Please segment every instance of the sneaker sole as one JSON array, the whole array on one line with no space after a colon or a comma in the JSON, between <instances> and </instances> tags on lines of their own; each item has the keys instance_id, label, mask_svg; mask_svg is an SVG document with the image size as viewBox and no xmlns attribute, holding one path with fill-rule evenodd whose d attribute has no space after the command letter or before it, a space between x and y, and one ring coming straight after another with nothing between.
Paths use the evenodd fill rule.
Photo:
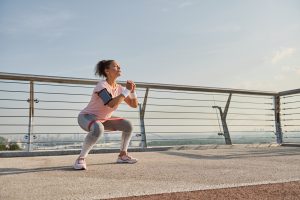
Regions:
<instances>
[{"instance_id":1,"label":"sneaker sole","mask_svg":"<svg viewBox=\"0 0 300 200\"><path fill-rule=\"evenodd\" d=\"M123 161L119 161L119 160L115 163L120 164L133 164L137 163L137 161L133 162Z\"/></svg>"},{"instance_id":2,"label":"sneaker sole","mask_svg":"<svg viewBox=\"0 0 300 200\"><path fill-rule=\"evenodd\" d=\"M84 167L77 167L73 166L74 169L77 170L86 170L88 168Z\"/></svg>"}]
</instances>

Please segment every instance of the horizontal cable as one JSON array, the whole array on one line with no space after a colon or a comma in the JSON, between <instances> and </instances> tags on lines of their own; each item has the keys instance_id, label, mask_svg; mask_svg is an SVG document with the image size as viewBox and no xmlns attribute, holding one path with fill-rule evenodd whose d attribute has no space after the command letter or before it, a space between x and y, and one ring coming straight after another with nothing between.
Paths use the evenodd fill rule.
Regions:
<instances>
[{"instance_id":1,"label":"horizontal cable","mask_svg":"<svg viewBox=\"0 0 300 200\"><path fill-rule=\"evenodd\" d=\"M249 131L245 130L241 131L238 130L234 131L230 131L231 134L231 132L236 133L244 133L242 132L249 133L253 133L251 132L256 133L268 133L266 132L274 133L274 131L273 130L259 131Z\"/></svg>"},{"instance_id":2,"label":"horizontal cable","mask_svg":"<svg viewBox=\"0 0 300 200\"><path fill-rule=\"evenodd\" d=\"M52 94L57 95L68 95L83 96L91 96L91 94L86 94L80 93L82 94L74 93L66 93L52 92L34 92L37 94L49 94L54 95Z\"/></svg>"},{"instance_id":3,"label":"horizontal cable","mask_svg":"<svg viewBox=\"0 0 300 200\"><path fill-rule=\"evenodd\" d=\"M282 119L282 121L295 121L300 120L300 118L298 119Z\"/></svg>"},{"instance_id":4,"label":"horizontal cable","mask_svg":"<svg viewBox=\"0 0 300 200\"><path fill-rule=\"evenodd\" d=\"M255 108L251 107L253 108L249 107L237 107L231 106L228 108L233 109L245 109L258 110L274 110L274 109L260 108Z\"/></svg>"},{"instance_id":5,"label":"horizontal cable","mask_svg":"<svg viewBox=\"0 0 300 200\"><path fill-rule=\"evenodd\" d=\"M170 104L172 105L155 104L148 104L146 105L151 106L166 107L197 107L201 108L199 107L206 108L212 108L212 106L194 106L178 105L174 105ZM259 110L273 110L275 109L259 108L255 108L239 107L229 107L232 109L244 109Z\"/></svg>"},{"instance_id":6,"label":"horizontal cable","mask_svg":"<svg viewBox=\"0 0 300 200\"><path fill-rule=\"evenodd\" d=\"M146 119L151 120L168 120L172 119L185 120L217 120L217 118L195 118L191 117L183 118L179 118L173 117L175 118L163 117L146 117L143 119L148 120ZM36 115L35 118L55 118L72 119L77 119L77 117L61 116L52 116ZM276 120L258 119L226 119L229 121L266 121L274 121ZM5 115L1 115L0 117L6 118L4 117L18 117L22 118L23 117L28 117L28 115L13 115L9 116ZM138 117L125 117L123 118L130 119L141 119ZM300 119L291 119L287 120L283 119L282 121L296 120L300 120ZM27 107L26 109L28 109Z\"/></svg>"},{"instance_id":7,"label":"horizontal cable","mask_svg":"<svg viewBox=\"0 0 300 200\"><path fill-rule=\"evenodd\" d=\"M72 85L62 84L56 85L58 84L43 83L35 83L35 85L40 85L45 86L43 85L49 86L60 87L64 86L62 87L70 87L85 88L93 88L97 85L95 83L95 86L91 86L77 85Z\"/></svg>"},{"instance_id":8,"label":"horizontal cable","mask_svg":"<svg viewBox=\"0 0 300 200\"><path fill-rule=\"evenodd\" d=\"M234 94L234 97L251 98L260 99L272 99L273 101L273 97L266 97L268 96L264 97L260 96L246 95L248 96L239 94Z\"/></svg>"},{"instance_id":9,"label":"horizontal cable","mask_svg":"<svg viewBox=\"0 0 300 200\"><path fill-rule=\"evenodd\" d=\"M150 106L165 107L197 107L201 108L199 107L206 108L212 108L212 106L195 106L181 105L171 105L173 104L169 105L171 104L166 105L158 104L150 104L148 103L145 105Z\"/></svg>"},{"instance_id":10,"label":"horizontal cable","mask_svg":"<svg viewBox=\"0 0 300 200\"><path fill-rule=\"evenodd\" d=\"M86 132L79 133L77 132L35 132L31 133L32 136L37 135L64 135L62 134L71 135L85 135L88 133ZM22 133L18 132L14 132L10 133L4 132L6 133L0 133L0 135L28 135L28 133L24 132ZM122 131L111 131L105 130L104 134L110 134L120 132ZM136 134L141 132L134 131L133 134Z\"/></svg>"},{"instance_id":11,"label":"horizontal cable","mask_svg":"<svg viewBox=\"0 0 300 200\"><path fill-rule=\"evenodd\" d=\"M68 143L72 143L70 144L75 143L82 143L85 141L81 140L67 141L40 141L34 140L36 141L32 141L31 144L49 144L53 143L51 144L56 143L63 143L61 144Z\"/></svg>"},{"instance_id":12,"label":"horizontal cable","mask_svg":"<svg viewBox=\"0 0 300 200\"><path fill-rule=\"evenodd\" d=\"M276 137L274 136L256 136L246 135L248 136L243 136L242 138L238 136L234 137L236 136L231 136L231 139L240 139L244 140L244 138L246 142L248 138L249 139L254 139L252 138L261 139L273 139Z\"/></svg>"},{"instance_id":13,"label":"horizontal cable","mask_svg":"<svg viewBox=\"0 0 300 200\"><path fill-rule=\"evenodd\" d=\"M49 135L47 134L51 135L54 134L52 135L57 135L60 134L58 135L67 134L69 135L70 133L71 135L73 134L78 135L87 134L87 132L78 133L78 132L76 133L72 132L74 133L70 132L58 132L60 133L54 132L55 133L51 132L35 132L30 134L37 135ZM106 130L105 129L104 134L109 134L122 132L120 131L110 131ZM140 133L138 132L134 132L134 134L136 133Z\"/></svg>"},{"instance_id":14,"label":"horizontal cable","mask_svg":"<svg viewBox=\"0 0 300 200\"><path fill-rule=\"evenodd\" d=\"M77 127L80 125L72 124L34 124L31 126L36 127L46 127L44 126L48 127L47 126L51 127L55 126L60 127ZM28 126L28 124L0 124L0 126ZM139 125L132 125L135 126L141 126Z\"/></svg>"},{"instance_id":15,"label":"horizontal cable","mask_svg":"<svg viewBox=\"0 0 300 200\"><path fill-rule=\"evenodd\" d=\"M150 124L152 125L144 125L147 127L170 127L168 126L174 127L172 126L177 127L185 127L200 126L220 126L218 125L199 125L201 124L197 125L190 125L182 124L184 125L176 124L162 125L156 125Z\"/></svg>"},{"instance_id":16,"label":"horizontal cable","mask_svg":"<svg viewBox=\"0 0 300 200\"><path fill-rule=\"evenodd\" d=\"M271 124L267 125L232 125L228 124L228 126L255 126L259 127L263 126L263 127L267 126L270 127L274 127L274 125L269 125Z\"/></svg>"},{"instance_id":17,"label":"horizontal cable","mask_svg":"<svg viewBox=\"0 0 300 200\"><path fill-rule=\"evenodd\" d=\"M81 143L85 142L82 140L74 140L66 141L62 141L56 140L58 141L32 141L31 145L32 144L54 144L52 143L59 144L63 144L67 143L71 145L74 143ZM101 145L101 144L105 145L110 144L104 141L100 141L95 144ZM109 139L108 142L113 142L120 141L122 140L113 139ZM141 141L139 140L133 139L130 141ZM24 142L22 143L26 143L28 142Z\"/></svg>"},{"instance_id":18,"label":"horizontal cable","mask_svg":"<svg viewBox=\"0 0 300 200\"><path fill-rule=\"evenodd\" d=\"M220 137L215 137L217 138L186 138L188 139L179 138L165 139L167 138L153 139L146 139L149 141L184 141L189 140L187 141L200 140L224 140L224 139Z\"/></svg>"},{"instance_id":19,"label":"horizontal cable","mask_svg":"<svg viewBox=\"0 0 300 200\"><path fill-rule=\"evenodd\" d=\"M23 109L30 109L28 108L19 108L15 107L17 108L5 107L0 107L0 109L18 109L16 110Z\"/></svg>"},{"instance_id":20,"label":"horizontal cable","mask_svg":"<svg viewBox=\"0 0 300 200\"><path fill-rule=\"evenodd\" d=\"M29 91L25 91L11 90L0 90L0 92L5 92L18 93L27 93L28 95Z\"/></svg>"},{"instance_id":21,"label":"horizontal cable","mask_svg":"<svg viewBox=\"0 0 300 200\"><path fill-rule=\"evenodd\" d=\"M168 98L152 97L146 97L149 99L154 99L167 100L171 100L188 101L205 102L215 102L226 103L227 101L209 99L205 100L201 99L192 99L188 98L190 99L182 98ZM240 103L255 104L272 105L274 104L272 103L266 103L250 102L234 101L229 101L232 103ZM143 97L140 98L143 99Z\"/></svg>"},{"instance_id":22,"label":"horizontal cable","mask_svg":"<svg viewBox=\"0 0 300 200\"><path fill-rule=\"evenodd\" d=\"M192 113L197 114L207 114L216 115L216 113L204 112L183 112L177 111L179 112L171 111L155 111L149 110L151 111L146 111L146 113L180 113L184 114L182 113L189 114L194 114Z\"/></svg>"},{"instance_id":23,"label":"horizontal cable","mask_svg":"<svg viewBox=\"0 0 300 200\"><path fill-rule=\"evenodd\" d=\"M273 103L264 103L252 102L248 102L234 101L229 101L232 103L239 103L252 104L265 105L273 105Z\"/></svg>"},{"instance_id":24,"label":"horizontal cable","mask_svg":"<svg viewBox=\"0 0 300 200\"><path fill-rule=\"evenodd\" d=\"M299 97L300 95L298 94L294 94L296 95L289 95L281 97L283 98L288 98L295 97Z\"/></svg>"},{"instance_id":25,"label":"horizontal cable","mask_svg":"<svg viewBox=\"0 0 300 200\"><path fill-rule=\"evenodd\" d=\"M286 113L280 115L296 115L300 114L300 113L289 113L285 114Z\"/></svg>"},{"instance_id":26,"label":"horizontal cable","mask_svg":"<svg viewBox=\"0 0 300 200\"><path fill-rule=\"evenodd\" d=\"M171 126L178 127L192 127L197 126L195 127L202 126L209 126L207 127L214 126L220 126L215 124L211 125L206 125L208 124L204 125L198 124L194 125L196 124L191 125L181 124L183 125L177 124L170 124L166 125L166 124L159 125L155 125L151 124L152 125L144 125L147 127L164 127L169 126L173 127ZM258 127L262 126L266 127L265 126L273 127L275 125L227 125L230 126L258 126Z\"/></svg>"},{"instance_id":27,"label":"horizontal cable","mask_svg":"<svg viewBox=\"0 0 300 200\"><path fill-rule=\"evenodd\" d=\"M231 119L227 118L227 121L236 121L234 120L239 121L276 121L274 120L260 119Z\"/></svg>"},{"instance_id":28,"label":"horizontal cable","mask_svg":"<svg viewBox=\"0 0 300 200\"><path fill-rule=\"evenodd\" d=\"M153 92L171 93L175 93L192 94L197 94L213 96L226 96L228 97L229 92L226 94L217 93L211 92L192 92L188 91L190 92L176 91L168 90L152 89L150 87L150 91ZM249 98L253 98L258 99L258 98L263 99L273 99L273 97L266 97L268 96L264 97L260 96L246 95L248 96L238 94L234 94L234 96L239 97Z\"/></svg>"},{"instance_id":29,"label":"horizontal cable","mask_svg":"<svg viewBox=\"0 0 300 200\"><path fill-rule=\"evenodd\" d=\"M79 102L75 101L77 102L72 101L68 101L54 100L56 101L52 100L54 101L50 100L40 100L39 98L39 102L55 103L90 103L88 102Z\"/></svg>"},{"instance_id":30,"label":"horizontal cable","mask_svg":"<svg viewBox=\"0 0 300 200\"><path fill-rule=\"evenodd\" d=\"M33 116L36 118L72 118L77 119L77 117L72 117L58 116ZM133 117L125 117L123 118L130 119L139 119L141 118Z\"/></svg>"},{"instance_id":31,"label":"horizontal cable","mask_svg":"<svg viewBox=\"0 0 300 200\"><path fill-rule=\"evenodd\" d=\"M55 108L57 109L51 108L35 108L35 110L41 110L56 111L80 111L83 109L61 109Z\"/></svg>"},{"instance_id":32,"label":"horizontal cable","mask_svg":"<svg viewBox=\"0 0 300 200\"><path fill-rule=\"evenodd\" d=\"M190 114L205 114L216 115L216 113L206 112L184 112L176 111L178 112L172 111L157 111L149 110L151 111L146 111L146 113L175 113ZM269 116L273 116L273 114L259 114L243 113L229 113L227 114L234 115L254 115Z\"/></svg>"},{"instance_id":33,"label":"horizontal cable","mask_svg":"<svg viewBox=\"0 0 300 200\"><path fill-rule=\"evenodd\" d=\"M50 108L35 108L35 110L41 110L56 111L82 111L82 109L60 109L54 108L56 109L52 108L48 109ZM136 112L138 111L133 111L119 110L115 111L118 112Z\"/></svg>"},{"instance_id":34,"label":"horizontal cable","mask_svg":"<svg viewBox=\"0 0 300 200\"><path fill-rule=\"evenodd\" d=\"M181 120L217 120L217 118L196 118L196 117L194 118L190 117L192 118L186 117L187 118L183 117L179 118L174 117L176 118L168 117L146 117L143 119L156 120L156 119L159 120L157 119L162 120L176 119Z\"/></svg>"},{"instance_id":35,"label":"horizontal cable","mask_svg":"<svg viewBox=\"0 0 300 200\"><path fill-rule=\"evenodd\" d=\"M227 114L232 115L253 115L266 116L274 116L274 114L265 114L257 113L259 114L245 113L232 113L230 112Z\"/></svg>"},{"instance_id":36,"label":"horizontal cable","mask_svg":"<svg viewBox=\"0 0 300 200\"><path fill-rule=\"evenodd\" d=\"M26 117L30 117L27 115L19 115L15 116L0 116L2 118L7 118L5 117L9 118L11 117L14 118L19 118L17 117L21 118Z\"/></svg>"},{"instance_id":37,"label":"horizontal cable","mask_svg":"<svg viewBox=\"0 0 300 200\"><path fill-rule=\"evenodd\" d=\"M294 131L289 131L285 130L284 132L295 132L300 133L300 130L296 131L292 130Z\"/></svg>"},{"instance_id":38,"label":"horizontal cable","mask_svg":"<svg viewBox=\"0 0 300 200\"><path fill-rule=\"evenodd\" d=\"M177 131L158 131L160 132L154 131L156 132L150 131L146 131L146 135L148 134L152 134L167 133L177 133L186 134L201 133L216 133L216 134L220 131L196 131L192 132L188 131L190 132L185 131L183 132L184 131L177 132L179 131L175 132Z\"/></svg>"},{"instance_id":39,"label":"horizontal cable","mask_svg":"<svg viewBox=\"0 0 300 200\"><path fill-rule=\"evenodd\" d=\"M286 104L299 103L300 101L292 101L288 102L284 102L281 104Z\"/></svg>"},{"instance_id":40,"label":"horizontal cable","mask_svg":"<svg viewBox=\"0 0 300 200\"><path fill-rule=\"evenodd\" d=\"M300 125L288 125L284 124L283 126L299 126L300 128Z\"/></svg>"},{"instance_id":41,"label":"horizontal cable","mask_svg":"<svg viewBox=\"0 0 300 200\"><path fill-rule=\"evenodd\" d=\"M201 92L192 92L188 91L190 92L185 91L187 92L181 91L167 90L151 89L150 87L150 92L154 92L167 93L173 93L188 94L197 94L206 95L213 96L211 95L220 96L228 96L228 94L226 94L212 93L212 94L208 92L207 93Z\"/></svg>"},{"instance_id":42,"label":"horizontal cable","mask_svg":"<svg viewBox=\"0 0 300 200\"><path fill-rule=\"evenodd\" d=\"M27 100L22 99L24 100L20 99L0 99L2 101L23 101L27 102Z\"/></svg>"},{"instance_id":43,"label":"horizontal cable","mask_svg":"<svg viewBox=\"0 0 300 200\"><path fill-rule=\"evenodd\" d=\"M0 126L29 126L29 124L0 124ZM34 126L36 126L35 124ZM37 126L38 126L38 125L37 124Z\"/></svg>"},{"instance_id":44,"label":"horizontal cable","mask_svg":"<svg viewBox=\"0 0 300 200\"><path fill-rule=\"evenodd\" d=\"M25 85L23 84L29 85L30 82L28 81L29 82L24 82L10 81L0 81L2 83L9 83L18 84L22 84Z\"/></svg>"},{"instance_id":45,"label":"horizontal cable","mask_svg":"<svg viewBox=\"0 0 300 200\"><path fill-rule=\"evenodd\" d=\"M282 108L282 110L286 110L295 109L300 109L300 107L289 107L287 108Z\"/></svg>"},{"instance_id":46,"label":"horizontal cable","mask_svg":"<svg viewBox=\"0 0 300 200\"><path fill-rule=\"evenodd\" d=\"M174 100L185 101L189 101L204 102L213 102L214 100L210 99L210 100L194 99L190 99L174 98L169 98L153 97L147 97L147 99L152 99L167 100ZM227 101L216 100L214 101L217 102L225 102Z\"/></svg>"}]
</instances>

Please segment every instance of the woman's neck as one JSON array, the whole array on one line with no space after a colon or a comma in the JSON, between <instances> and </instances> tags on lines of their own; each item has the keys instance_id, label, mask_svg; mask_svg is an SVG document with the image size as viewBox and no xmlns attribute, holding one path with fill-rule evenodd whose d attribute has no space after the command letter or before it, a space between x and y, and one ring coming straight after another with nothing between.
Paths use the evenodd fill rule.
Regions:
<instances>
[{"instance_id":1,"label":"woman's neck","mask_svg":"<svg viewBox=\"0 0 300 200\"><path fill-rule=\"evenodd\" d=\"M106 80L109 85L114 88L116 85L116 79L111 79L107 78Z\"/></svg>"}]
</instances>

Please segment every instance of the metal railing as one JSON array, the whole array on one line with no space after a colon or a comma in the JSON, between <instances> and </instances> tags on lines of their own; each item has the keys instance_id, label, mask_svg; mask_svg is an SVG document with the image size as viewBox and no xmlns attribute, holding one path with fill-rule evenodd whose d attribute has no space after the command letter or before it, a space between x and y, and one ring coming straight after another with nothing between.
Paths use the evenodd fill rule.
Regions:
<instances>
[{"instance_id":1,"label":"metal railing","mask_svg":"<svg viewBox=\"0 0 300 200\"><path fill-rule=\"evenodd\" d=\"M267 143L276 142L280 144L284 142L300 142L299 120L300 110L300 89L282 92L272 92L217 88L147 83L136 83L138 89L139 109L132 109L122 103L114 115L125 117L132 121L134 130L131 146L138 146L142 148L149 146L165 146L183 144L208 144ZM86 133L77 125L77 115L88 103L94 86L100 80L44 76L21 74L0 73L0 112L1 126L0 135L8 143L16 142L28 151L42 149L80 148ZM119 144L120 132L106 133L98 143L98 147L105 148L117 147Z\"/></svg>"}]
</instances>

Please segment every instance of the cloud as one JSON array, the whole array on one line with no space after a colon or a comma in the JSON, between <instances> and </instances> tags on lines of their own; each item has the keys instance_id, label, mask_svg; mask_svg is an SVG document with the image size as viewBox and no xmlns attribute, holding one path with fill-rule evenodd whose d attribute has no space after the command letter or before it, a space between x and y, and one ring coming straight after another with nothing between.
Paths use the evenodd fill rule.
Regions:
<instances>
[{"instance_id":1,"label":"cloud","mask_svg":"<svg viewBox=\"0 0 300 200\"><path fill-rule=\"evenodd\" d=\"M20 15L22 17L13 18L9 18L5 19L0 29L1 33L12 35L21 34L27 34L36 36L53 37L61 37L67 29L66 25L70 20L74 19L74 15L70 12L65 10L58 11L42 10L40 12L34 13L27 13Z\"/></svg>"},{"instance_id":2,"label":"cloud","mask_svg":"<svg viewBox=\"0 0 300 200\"><path fill-rule=\"evenodd\" d=\"M271 63L274 64L275 64L284 59L292 55L293 55L296 50L295 48L283 48L281 49L274 53L274 54L271 59Z\"/></svg>"},{"instance_id":3,"label":"cloud","mask_svg":"<svg viewBox=\"0 0 300 200\"><path fill-rule=\"evenodd\" d=\"M189 1L183 1L185 2L181 2L178 6L178 8L183 8L188 7L194 5Z\"/></svg>"},{"instance_id":4,"label":"cloud","mask_svg":"<svg viewBox=\"0 0 300 200\"><path fill-rule=\"evenodd\" d=\"M212 33L229 33L240 32L242 30L241 26L237 25L221 25L223 26L218 26L208 29L207 32Z\"/></svg>"},{"instance_id":5,"label":"cloud","mask_svg":"<svg viewBox=\"0 0 300 200\"><path fill-rule=\"evenodd\" d=\"M164 7L160 9L162 13L163 12L165 13L168 12L176 10L183 9L184 9L191 6L195 4L196 3L193 3L190 1L185 0L178 3L179 2L171 2L173 3L169 4L169 7Z\"/></svg>"},{"instance_id":6,"label":"cloud","mask_svg":"<svg viewBox=\"0 0 300 200\"><path fill-rule=\"evenodd\" d=\"M300 75L300 66L293 66L287 65L289 66L283 66L281 67L281 71L285 73L292 73L295 74L293 73Z\"/></svg>"}]
</instances>

